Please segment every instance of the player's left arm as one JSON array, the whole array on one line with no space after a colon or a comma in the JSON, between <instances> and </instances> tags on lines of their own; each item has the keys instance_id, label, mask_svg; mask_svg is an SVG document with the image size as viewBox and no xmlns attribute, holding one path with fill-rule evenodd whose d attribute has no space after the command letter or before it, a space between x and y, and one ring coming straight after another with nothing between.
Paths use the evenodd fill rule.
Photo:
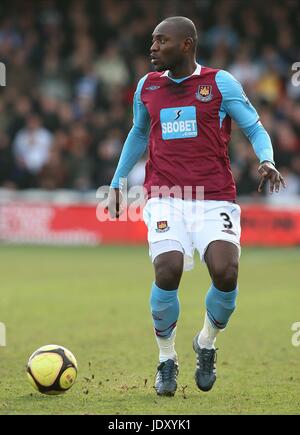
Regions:
<instances>
[{"instance_id":1,"label":"player's left arm","mask_svg":"<svg viewBox=\"0 0 300 435\"><path fill-rule=\"evenodd\" d=\"M270 184L270 192L273 193L274 189L278 192L281 184L284 188L286 185L284 179L278 170L276 169L273 154L273 149L270 137L264 128L255 109L247 97L240 83L228 72L221 70L216 75L216 82L222 95L222 103L220 113L220 117L228 114L237 124L248 138L260 162L258 169L261 179L259 184L258 191L261 192L264 184L269 180Z\"/></svg>"}]
</instances>

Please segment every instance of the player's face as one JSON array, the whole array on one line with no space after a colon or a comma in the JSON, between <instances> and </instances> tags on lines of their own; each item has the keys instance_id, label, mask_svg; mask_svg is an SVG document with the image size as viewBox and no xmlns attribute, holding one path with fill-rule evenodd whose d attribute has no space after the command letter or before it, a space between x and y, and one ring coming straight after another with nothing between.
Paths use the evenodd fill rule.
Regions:
<instances>
[{"instance_id":1,"label":"player's face","mask_svg":"<svg viewBox=\"0 0 300 435\"><path fill-rule=\"evenodd\" d=\"M158 71L171 70L175 67L182 62L183 55L182 46L183 46L182 41L176 34L173 28L167 24L159 24L155 29L152 35L152 44L150 48L150 52L151 62L157 72Z\"/></svg>"}]
</instances>

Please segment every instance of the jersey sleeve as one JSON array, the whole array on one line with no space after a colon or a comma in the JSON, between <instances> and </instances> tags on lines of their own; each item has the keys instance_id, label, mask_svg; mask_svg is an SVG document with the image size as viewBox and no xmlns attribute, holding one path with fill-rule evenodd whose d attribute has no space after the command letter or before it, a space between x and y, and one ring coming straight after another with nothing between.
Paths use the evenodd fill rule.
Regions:
<instances>
[{"instance_id":1,"label":"jersey sleeve","mask_svg":"<svg viewBox=\"0 0 300 435\"><path fill-rule=\"evenodd\" d=\"M259 120L256 124L247 128L243 129L244 134L247 136L253 148L256 155L261 163L265 161L269 161L275 165L273 149L271 139L269 135Z\"/></svg>"},{"instance_id":2,"label":"jersey sleeve","mask_svg":"<svg viewBox=\"0 0 300 435\"><path fill-rule=\"evenodd\" d=\"M237 124L241 129L243 129L255 124L259 119L259 117L255 109L247 97L243 89L241 84L229 73L221 69L216 75L216 82L219 89L222 95L222 104L221 109L231 117Z\"/></svg>"},{"instance_id":3,"label":"jersey sleeve","mask_svg":"<svg viewBox=\"0 0 300 435\"><path fill-rule=\"evenodd\" d=\"M111 183L111 188L120 188L121 186L120 180L127 177L133 167L144 153L147 147L150 127L150 118L147 109L141 99L141 91L147 76L146 74L139 82L134 96L133 107L133 125L124 144L120 157L118 165Z\"/></svg>"},{"instance_id":4,"label":"jersey sleeve","mask_svg":"<svg viewBox=\"0 0 300 435\"><path fill-rule=\"evenodd\" d=\"M267 161L274 163L273 149L270 137L259 120L259 115L247 97L240 83L228 72L221 70L216 75L216 83L222 95L221 113L229 115L237 124L248 138L260 162Z\"/></svg>"}]
</instances>

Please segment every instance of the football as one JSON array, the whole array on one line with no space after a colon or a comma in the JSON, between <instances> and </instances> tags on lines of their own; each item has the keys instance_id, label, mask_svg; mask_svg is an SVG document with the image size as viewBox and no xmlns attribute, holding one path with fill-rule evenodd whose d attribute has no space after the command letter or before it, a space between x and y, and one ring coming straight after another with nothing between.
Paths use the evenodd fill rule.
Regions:
<instances>
[{"instance_id":1,"label":"football","mask_svg":"<svg viewBox=\"0 0 300 435\"><path fill-rule=\"evenodd\" d=\"M47 345L38 349L31 355L27 364L27 376L32 386L41 393L51 395L56 395L64 393L71 388L75 381L77 376L77 363L73 354L67 349L58 345Z\"/></svg>"}]
</instances>

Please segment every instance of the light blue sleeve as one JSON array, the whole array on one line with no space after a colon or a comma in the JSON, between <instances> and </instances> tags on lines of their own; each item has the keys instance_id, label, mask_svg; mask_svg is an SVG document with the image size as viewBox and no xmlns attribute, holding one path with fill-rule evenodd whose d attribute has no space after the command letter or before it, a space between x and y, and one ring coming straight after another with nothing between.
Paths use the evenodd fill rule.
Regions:
<instances>
[{"instance_id":1,"label":"light blue sleeve","mask_svg":"<svg viewBox=\"0 0 300 435\"><path fill-rule=\"evenodd\" d=\"M227 114L236 122L238 126L242 129L246 128L254 124L258 121L259 117L255 109L250 102L247 97L240 83L229 73L221 69L216 75L216 82L219 89L222 95L221 111Z\"/></svg>"},{"instance_id":2,"label":"light blue sleeve","mask_svg":"<svg viewBox=\"0 0 300 435\"><path fill-rule=\"evenodd\" d=\"M259 120L257 123L252 126L243 129L243 131L248 138L261 164L264 161L269 161L275 165L272 145L270 136L269 135Z\"/></svg>"},{"instance_id":3,"label":"light blue sleeve","mask_svg":"<svg viewBox=\"0 0 300 435\"><path fill-rule=\"evenodd\" d=\"M222 102L220 110L220 124L227 114L234 120L248 138L251 143L256 154L260 161L261 162L266 160L272 162L274 165L273 154L271 139L259 120L259 115L247 97L240 83L229 73L221 69L216 75L216 83L222 95Z\"/></svg>"},{"instance_id":4,"label":"light blue sleeve","mask_svg":"<svg viewBox=\"0 0 300 435\"><path fill-rule=\"evenodd\" d=\"M133 167L144 153L147 147L150 127L150 116L146 108L141 99L141 91L147 76L146 74L139 82L134 95L133 108L133 126L130 131L124 144L120 157L118 165L111 183L111 188L120 188L120 178L126 178Z\"/></svg>"}]
</instances>

